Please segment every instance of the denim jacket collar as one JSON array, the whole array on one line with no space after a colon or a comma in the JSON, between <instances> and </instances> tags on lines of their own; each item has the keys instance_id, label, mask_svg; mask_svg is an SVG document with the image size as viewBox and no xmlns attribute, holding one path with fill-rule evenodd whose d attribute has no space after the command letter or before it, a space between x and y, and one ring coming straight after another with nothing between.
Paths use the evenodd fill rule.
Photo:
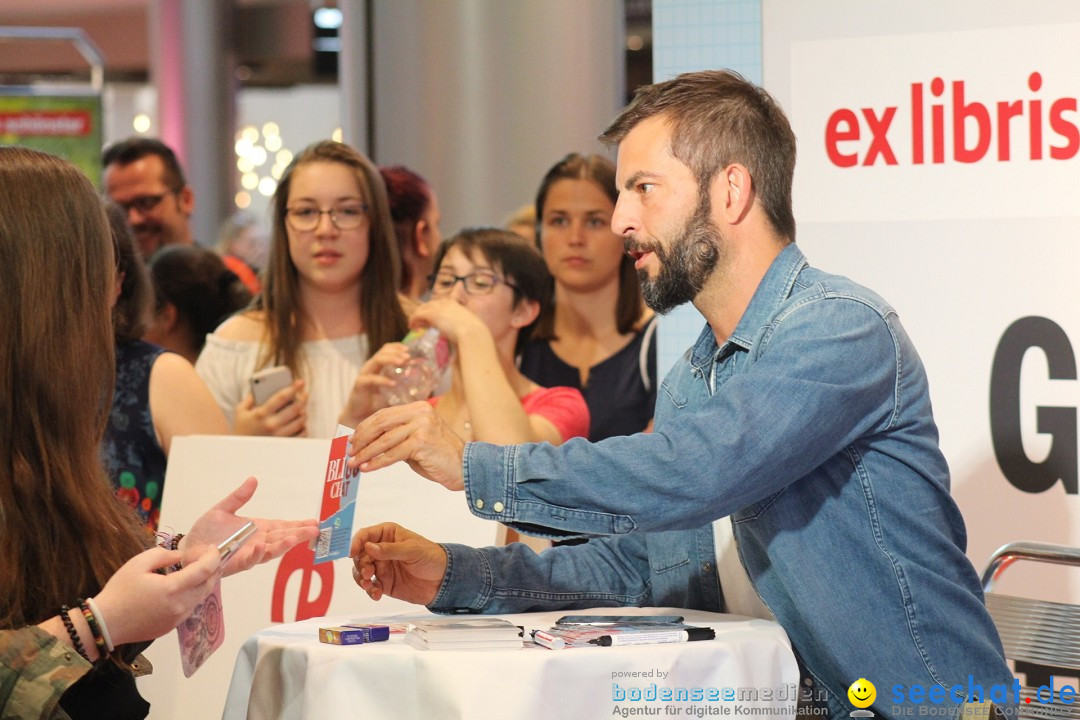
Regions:
<instances>
[{"instance_id":1,"label":"denim jacket collar","mask_svg":"<svg viewBox=\"0 0 1080 720\"><path fill-rule=\"evenodd\" d=\"M710 325L706 323L692 349L690 362L693 367L704 372L727 346L734 346L746 351L750 350L761 329L790 295L797 278L808 263L800 249L792 242L781 251L773 261L760 282L733 333L723 347L718 347Z\"/></svg>"}]
</instances>

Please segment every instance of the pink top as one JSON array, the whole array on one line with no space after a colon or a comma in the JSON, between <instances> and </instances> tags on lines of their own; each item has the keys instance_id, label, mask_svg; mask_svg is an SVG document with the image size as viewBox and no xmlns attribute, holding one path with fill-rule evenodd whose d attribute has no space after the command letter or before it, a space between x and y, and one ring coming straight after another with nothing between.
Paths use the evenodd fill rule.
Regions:
<instances>
[{"instance_id":1,"label":"pink top","mask_svg":"<svg viewBox=\"0 0 1080 720\"><path fill-rule=\"evenodd\" d=\"M582 394L578 389L567 387L554 387L552 388L540 388L520 398L523 408L528 415L537 415L552 423L564 441L574 437L587 437L590 424L589 411ZM433 397L428 400L433 406L437 405L440 397Z\"/></svg>"}]
</instances>

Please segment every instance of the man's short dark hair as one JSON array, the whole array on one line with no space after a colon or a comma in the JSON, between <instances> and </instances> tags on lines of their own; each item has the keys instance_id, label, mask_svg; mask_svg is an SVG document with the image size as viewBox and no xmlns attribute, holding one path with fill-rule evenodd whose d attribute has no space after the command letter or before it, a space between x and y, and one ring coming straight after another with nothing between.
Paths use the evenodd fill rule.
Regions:
<instances>
[{"instance_id":1,"label":"man's short dark hair","mask_svg":"<svg viewBox=\"0 0 1080 720\"><path fill-rule=\"evenodd\" d=\"M186 178L173 150L159 140L153 138L139 137L132 137L113 144L103 152L102 161L103 169L115 164L126 166L144 157L151 155L157 156L162 160L164 167L164 175L163 180L173 192L180 192L187 184Z\"/></svg>"},{"instance_id":2,"label":"man's short dark hair","mask_svg":"<svg viewBox=\"0 0 1080 720\"><path fill-rule=\"evenodd\" d=\"M785 114L770 94L733 71L716 70L681 74L673 79L639 88L633 100L601 135L600 140L609 145L620 143L638 123L654 116L662 116L671 124L671 153L693 172L702 192L706 190L718 172L732 163L739 163L747 167L766 214L777 232L790 240L795 239L795 223L792 210L791 191L796 155L796 139Z\"/></svg>"}]
</instances>

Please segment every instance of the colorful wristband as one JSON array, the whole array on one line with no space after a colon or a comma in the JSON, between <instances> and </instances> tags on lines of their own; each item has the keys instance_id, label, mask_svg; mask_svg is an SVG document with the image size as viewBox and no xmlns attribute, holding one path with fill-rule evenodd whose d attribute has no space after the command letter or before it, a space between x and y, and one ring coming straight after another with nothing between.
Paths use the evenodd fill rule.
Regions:
<instances>
[{"instance_id":1,"label":"colorful wristband","mask_svg":"<svg viewBox=\"0 0 1080 720\"><path fill-rule=\"evenodd\" d=\"M87 598L86 602L96 618L100 631L105 643L106 648L110 654L115 648L110 636L104 617L100 611L93 598Z\"/></svg>"},{"instance_id":2,"label":"colorful wristband","mask_svg":"<svg viewBox=\"0 0 1080 720\"><path fill-rule=\"evenodd\" d=\"M102 633L95 614L91 609L85 599L79 598L77 602L91 631L100 660L106 658L109 653Z\"/></svg>"}]
</instances>

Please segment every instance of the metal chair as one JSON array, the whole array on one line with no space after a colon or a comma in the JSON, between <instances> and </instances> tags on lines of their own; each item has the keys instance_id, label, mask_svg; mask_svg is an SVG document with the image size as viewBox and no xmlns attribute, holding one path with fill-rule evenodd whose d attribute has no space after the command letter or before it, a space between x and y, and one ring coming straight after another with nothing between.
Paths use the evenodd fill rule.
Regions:
<instances>
[{"instance_id":1,"label":"metal chair","mask_svg":"<svg viewBox=\"0 0 1080 720\"><path fill-rule=\"evenodd\" d=\"M1018 718L1080 719L1080 694L1073 705L1058 702L1040 703L1037 694L1039 686L1046 685L1060 689L1061 683L1051 686L1051 676L1080 677L1080 605L1052 602L992 593L993 587L1007 567L1020 560L1024 560L1080 567L1080 548L1030 542L1014 542L999 548L991 557L982 578L987 607L1001 637L1007 659L1013 660L1016 672L1025 674L1026 684L1022 687Z\"/></svg>"}]
</instances>

